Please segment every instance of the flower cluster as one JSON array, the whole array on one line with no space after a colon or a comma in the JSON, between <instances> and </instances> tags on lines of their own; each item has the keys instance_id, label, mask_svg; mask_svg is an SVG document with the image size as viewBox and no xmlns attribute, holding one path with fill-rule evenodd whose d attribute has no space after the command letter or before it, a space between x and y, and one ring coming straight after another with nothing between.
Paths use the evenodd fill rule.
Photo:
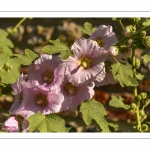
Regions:
<instances>
[{"instance_id":1,"label":"flower cluster","mask_svg":"<svg viewBox=\"0 0 150 150\"><path fill-rule=\"evenodd\" d=\"M69 110L70 111L76 111L78 106L84 101L91 99L94 95L94 87L108 84L117 83L113 78L112 73L107 70L105 65L107 61L113 63L112 55L116 51L109 48L117 43L117 39L114 32L112 30L112 26L101 25L97 29L88 39L81 38L74 42L71 48L74 54L74 57L69 56L67 60L61 60L59 55L52 55L44 54L39 57L33 64L29 66L27 75L21 75L16 83L12 84L12 87L15 94L15 100L9 111L11 113L11 117L4 123L3 128L10 132L18 132L19 130L17 119L16 115L21 115L24 119L22 128L26 133L28 130L28 123L27 118L32 115L40 111L44 115L52 113L56 113ZM117 59L120 59L121 54Z\"/></svg>"}]
</instances>

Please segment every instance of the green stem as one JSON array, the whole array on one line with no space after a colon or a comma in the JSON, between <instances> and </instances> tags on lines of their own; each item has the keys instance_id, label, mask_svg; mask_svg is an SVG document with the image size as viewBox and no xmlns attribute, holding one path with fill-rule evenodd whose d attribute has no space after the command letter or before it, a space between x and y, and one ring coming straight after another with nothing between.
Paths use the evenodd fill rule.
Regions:
<instances>
[{"instance_id":1,"label":"green stem","mask_svg":"<svg viewBox=\"0 0 150 150\"><path fill-rule=\"evenodd\" d=\"M114 57L112 58L118 63L119 63L117 59Z\"/></svg>"},{"instance_id":2,"label":"green stem","mask_svg":"<svg viewBox=\"0 0 150 150\"><path fill-rule=\"evenodd\" d=\"M137 126L137 130L141 132L141 125L139 111L139 101L136 100L137 96L137 87L134 87L133 90L134 98L136 106L136 114ZM135 64L136 66L136 62L135 59L136 61L135 54L135 49L133 46L132 53L132 64L134 74L136 71Z\"/></svg>"},{"instance_id":3,"label":"green stem","mask_svg":"<svg viewBox=\"0 0 150 150\"><path fill-rule=\"evenodd\" d=\"M121 25L124 30L124 27L121 21L121 19L119 22Z\"/></svg>"},{"instance_id":4,"label":"green stem","mask_svg":"<svg viewBox=\"0 0 150 150\"><path fill-rule=\"evenodd\" d=\"M142 31L146 31L150 30L150 26L146 26L148 27L145 27L139 30L130 36L131 37L126 37L120 40L120 41L115 45L119 47L121 45L125 42L129 40L129 39L133 39L135 37Z\"/></svg>"},{"instance_id":5,"label":"green stem","mask_svg":"<svg viewBox=\"0 0 150 150\"><path fill-rule=\"evenodd\" d=\"M25 18L21 19L13 29L14 32L15 30L28 18Z\"/></svg>"}]
</instances>

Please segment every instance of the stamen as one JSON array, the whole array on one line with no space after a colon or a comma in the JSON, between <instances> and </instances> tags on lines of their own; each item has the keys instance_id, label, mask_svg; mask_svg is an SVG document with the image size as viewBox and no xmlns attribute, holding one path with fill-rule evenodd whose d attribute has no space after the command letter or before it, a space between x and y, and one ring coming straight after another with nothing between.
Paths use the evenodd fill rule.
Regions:
<instances>
[{"instance_id":1,"label":"stamen","mask_svg":"<svg viewBox=\"0 0 150 150\"><path fill-rule=\"evenodd\" d=\"M85 56L84 56L79 59L81 60L78 60L78 65L79 63L80 67L84 67L82 68L87 69L91 67L92 60L89 58Z\"/></svg>"},{"instance_id":2,"label":"stamen","mask_svg":"<svg viewBox=\"0 0 150 150\"><path fill-rule=\"evenodd\" d=\"M95 39L96 42L100 47L104 47L105 43L103 39L100 37L99 37Z\"/></svg>"},{"instance_id":3,"label":"stamen","mask_svg":"<svg viewBox=\"0 0 150 150\"><path fill-rule=\"evenodd\" d=\"M45 82L49 84L53 82L54 76L52 72L48 69L43 73L43 78Z\"/></svg>"},{"instance_id":4,"label":"stamen","mask_svg":"<svg viewBox=\"0 0 150 150\"><path fill-rule=\"evenodd\" d=\"M76 93L77 91L77 87L73 86L71 83L67 83L64 88L66 93L70 95L72 95Z\"/></svg>"},{"instance_id":5,"label":"stamen","mask_svg":"<svg viewBox=\"0 0 150 150\"><path fill-rule=\"evenodd\" d=\"M42 107L46 107L48 104L47 96L42 93L40 93L36 95L35 98L37 104Z\"/></svg>"}]
</instances>

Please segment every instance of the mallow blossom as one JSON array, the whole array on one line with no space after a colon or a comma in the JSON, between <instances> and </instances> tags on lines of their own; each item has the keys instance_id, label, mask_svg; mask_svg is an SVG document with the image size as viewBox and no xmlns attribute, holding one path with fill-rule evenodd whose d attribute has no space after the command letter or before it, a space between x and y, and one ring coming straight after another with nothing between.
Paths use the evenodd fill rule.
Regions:
<instances>
[{"instance_id":1,"label":"mallow blossom","mask_svg":"<svg viewBox=\"0 0 150 150\"><path fill-rule=\"evenodd\" d=\"M50 89L41 85L37 85L36 87L31 88L27 88L26 90L26 94L24 95L24 99L22 99L26 102L23 102L23 108L17 111L16 114L18 114L25 118L27 118L32 115L38 112L39 111L44 115L46 114L55 113L59 112L61 108L61 103L62 103L64 99L63 100L63 95L60 94L58 89L57 88L52 90L48 90Z\"/></svg>"},{"instance_id":2,"label":"mallow blossom","mask_svg":"<svg viewBox=\"0 0 150 150\"><path fill-rule=\"evenodd\" d=\"M29 66L28 72L28 76L29 80L36 80L38 81L40 85L44 84L49 88L53 87L56 83L59 87L59 85L62 81L63 79L63 75L64 71L59 68L59 66L62 62L62 60L60 60L60 57L56 55L57 56L47 55L49 54L44 54L40 56L40 58L36 60L34 64Z\"/></svg>"},{"instance_id":3,"label":"mallow blossom","mask_svg":"<svg viewBox=\"0 0 150 150\"><path fill-rule=\"evenodd\" d=\"M114 32L111 30L113 30L112 26L108 25L109 26L104 25L100 25L92 34L92 35L88 38L93 40L102 48L103 48L108 51L111 46L116 44L118 41L116 37Z\"/></svg>"},{"instance_id":4,"label":"mallow blossom","mask_svg":"<svg viewBox=\"0 0 150 150\"><path fill-rule=\"evenodd\" d=\"M24 104L26 101L25 96L27 93L26 89L28 88L32 88L36 86L37 84L38 86L38 82L36 81L30 80L29 82L28 77L28 75L25 75L21 74L16 83L12 84L11 85L11 86L13 89L15 96L15 98L14 102L11 107L9 111L10 112L13 114L17 114L17 112L22 110L24 106Z\"/></svg>"},{"instance_id":5,"label":"mallow blossom","mask_svg":"<svg viewBox=\"0 0 150 150\"><path fill-rule=\"evenodd\" d=\"M81 105L82 102L90 99L94 96L94 86L95 86L94 82L90 82L85 85L75 85L68 80L68 79L70 72L69 73L66 66L66 73L64 77L64 81L62 83L60 87L60 91L64 97L64 99L62 105L61 111L65 111L67 110L72 111L76 111L78 106Z\"/></svg>"},{"instance_id":6,"label":"mallow blossom","mask_svg":"<svg viewBox=\"0 0 150 150\"><path fill-rule=\"evenodd\" d=\"M11 116L3 123L2 130L9 132L19 132L20 130L20 129L17 116Z\"/></svg>"},{"instance_id":7,"label":"mallow blossom","mask_svg":"<svg viewBox=\"0 0 150 150\"><path fill-rule=\"evenodd\" d=\"M86 84L94 81L96 76L99 74L100 77L98 78L102 81L104 79L105 75L105 67L104 62L107 58L109 53L102 49L101 51L100 48L93 40L82 38L81 38L74 42L74 43L71 48L74 54L74 58L70 56L69 57L65 62L68 67L70 74L68 77L69 82L70 82L75 85L84 85Z\"/></svg>"}]
</instances>

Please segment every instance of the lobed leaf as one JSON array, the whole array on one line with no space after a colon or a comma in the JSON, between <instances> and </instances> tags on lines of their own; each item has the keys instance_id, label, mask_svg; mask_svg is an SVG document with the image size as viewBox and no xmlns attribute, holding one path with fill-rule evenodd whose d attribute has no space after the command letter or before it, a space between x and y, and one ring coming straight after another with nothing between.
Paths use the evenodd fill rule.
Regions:
<instances>
[{"instance_id":1,"label":"lobed leaf","mask_svg":"<svg viewBox=\"0 0 150 150\"><path fill-rule=\"evenodd\" d=\"M29 49L25 49L25 54L21 55L23 54L13 54L12 57L14 58L12 58L16 63L24 65L28 65L32 64L35 59L38 58L38 55L31 50Z\"/></svg>"},{"instance_id":2,"label":"lobed leaf","mask_svg":"<svg viewBox=\"0 0 150 150\"><path fill-rule=\"evenodd\" d=\"M136 80L133 76L133 72L132 67L129 63L124 64L126 63L118 63L120 62L116 63L112 65L111 64L112 69L112 73L115 80L119 82L122 87L127 86L138 86L138 82Z\"/></svg>"},{"instance_id":3,"label":"lobed leaf","mask_svg":"<svg viewBox=\"0 0 150 150\"><path fill-rule=\"evenodd\" d=\"M144 76L144 75L141 74L136 72L135 75L135 77L139 80L143 80Z\"/></svg>"},{"instance_id":4,"label":"lobed leaf","mask_svg":"<svg viewBox=\"0 0 150 150\"><path fill-rule=\"evenodd\" d=\"M109 132L109 129L108 124L104 116L106 115L106 112L103 105L99 102L95 101L94 99L91 99L87 101L82 103L81 107L80 108L80 113L81 111L83 115L83 119L86 124L86 125L90 125L91 124L93 119L97 122L99 126L102 130L104 132Z\"/></svg>"},{"instance_id":5,"label":"lobed leaf","mask_svg":"<svg viewBox=\"0 0 150 150\"><path fill-rule=\"evenodd\" d=\"M150 61L150 54L146 54L142 56L142 58L145 63L149 63Z\"/></svg>"},{"instance_id":6,"label":"lobed leaf","mask_svg":"<svg viewBox=\"0 0 150 150\"><path fill-rule=\"evenodd\" d=\"M63 42L59 39L55 39L57 40L50 40L51 45L47 45L44 47L42 49L43 52L49 54L58 54L59 52L61 59L63 59L63 60L68 58L68 57L73 55L72 51L70 50L69 49L68 44L64 42Z\"/></svg>"},{"instance_id":7,"label":"lobed leaf","mask_svg":"<svg viewBox=\"0 0 150 150\"><path fill-rule=\"evenodd\" d=\"M14 46L10 39L7 38L8 34L5 30L1 29L0 30L0 55L4 53L10 55L12 54L12 50L9 48L13 48Z\"/></svg>"},{"instance_id":8,"label":"lobed leaf","mask_svg":"<svg viewBox=\"0 0 150 150\"><path fill-rule=\"evenodd\" d=\"M92 34L96 29L97 28L93 28L91 23L87 22L85 24L84 22L84 27L81 27L81 29L84 34L88 34L90 37Z\"/></svg>"},{"instance_id":9,"label":"lobed leaf","mask_svg":"<svg viewBox=\"0 0 150 150\"><path fill-rule=\"evenodd\" d=\"M45 116L40 113L42 112L37 112L37 113L27 118L29 119L27 119L29 122L29 132L34 132L38 130L41 132L68 132L70 128L66 128L65 126L65 122L62 118L55 114L54 113L46 115Z\"/></svg>"},{"instance_id":10,"label":"lobed leaf","mask_svg":"<svg viewBox=\"0 0 150 150\"><path fill-rule=\"evenodd\" d=\"M109 106L111 106L117 108L123 108L127 110L131 107L130 106L126 104L124 104L123 99L121 96L117 97L115 96L111 96L111 100L109 102Z\"/></svg>"}]
</instances>

